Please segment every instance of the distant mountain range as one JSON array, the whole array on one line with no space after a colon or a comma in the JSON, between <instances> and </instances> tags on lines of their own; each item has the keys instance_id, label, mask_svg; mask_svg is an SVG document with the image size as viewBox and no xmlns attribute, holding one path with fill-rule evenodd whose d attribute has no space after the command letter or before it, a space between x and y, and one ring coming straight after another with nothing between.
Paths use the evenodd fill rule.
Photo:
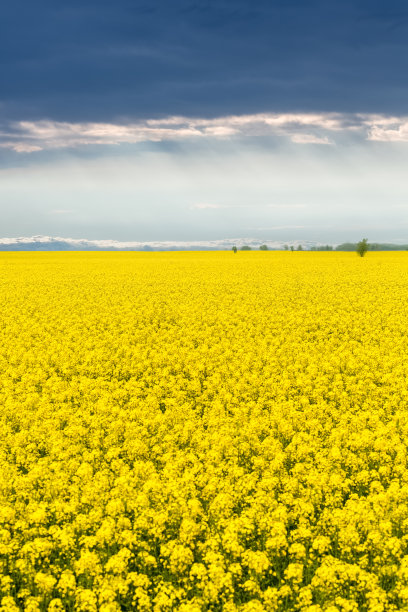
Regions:
<instances>
[{"instance_id":1,"label":"distant mountain range","mask_svg":"<svg viewBox=\"0 0 408 612\"><path fill-rule=\"evenodd\" d=\"M239 249L246 246L257 251L263 243L271 250L281 250L292 247L296 250L300 245L303 250L325 250L352 251L356 249L356 244L351 242L328 246L318 242L303 240L298 240L285 243L280 241L261 240L252 238L243 238L200 241L152 241L140 242L136 241L94 240L55 237L38 235L30 237L0 238L0 251L188 251L193 250L202 251L231 250L234 245ZM398 250L408 250L408 244L376 243L369 244L369 250L383 251Z\"/></svg>"},{"instance_id":2,"label":"distant mountain range","mask_svg":"<svg viewBox=\"0 0 408 612\"><path fill-rule=\"evenodd\" d=\"M284 248L284 243L275 241L262 241L258 239L248 238L227 239L204 241L180 241L124 242L112 240L91 240L44 236L39 235L30 237L0 238L0 251L128 251L165 251L188 250L230 250L235 245L239 249L243 246L249 246L253 249L259 249L259 245L266 244L270 250L279 250ZM288 243L296 248L300 244L306 251L319 243L309 241L293 241Z\"/></svg>"}]
</instances>

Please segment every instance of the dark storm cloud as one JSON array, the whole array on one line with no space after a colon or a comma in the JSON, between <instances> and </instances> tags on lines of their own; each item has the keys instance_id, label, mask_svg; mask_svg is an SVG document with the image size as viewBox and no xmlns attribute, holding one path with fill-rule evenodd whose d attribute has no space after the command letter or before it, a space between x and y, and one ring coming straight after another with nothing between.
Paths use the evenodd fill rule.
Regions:
<instances>
[{"instance_id":1,"label":"dark storm cloud","mask_svg":"<svg viewBox=\"0 0 408 612\"><path fill-rule=\"evenodd\" d=\"M405 113L408 88L404 76L408 68L408 13L403 2L330 1L178 0L115 0L87 0L64 2L53 0L15 0L2 5L0 17L0 115L1 121L47 119L71 121L108 121L116 119L158 117L167 115L210 116L271 111L323 111Z\"/></svg>"}]
</instances>

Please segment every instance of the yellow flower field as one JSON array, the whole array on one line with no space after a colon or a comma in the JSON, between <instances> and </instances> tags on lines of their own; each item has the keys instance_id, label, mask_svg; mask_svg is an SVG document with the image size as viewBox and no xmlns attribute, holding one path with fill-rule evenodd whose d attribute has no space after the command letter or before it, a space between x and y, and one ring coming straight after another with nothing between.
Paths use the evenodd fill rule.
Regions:
<instances>
[{"instance_id":1,"label":"yellow flower field","mask_svg":"<svg viewBox=\"0 0 408 612\"><path fill-rule=\"evenodd\" d=\"M122 610L199 612L203 610L252 612L294 610L314 612L408 610L408 253L371 253L360 259L353 253L211 252L203 253L1 253L0 258L1 309L0 332L0 504L1 612L23 610L110 612Z\"/></svg>"}]
</instances>

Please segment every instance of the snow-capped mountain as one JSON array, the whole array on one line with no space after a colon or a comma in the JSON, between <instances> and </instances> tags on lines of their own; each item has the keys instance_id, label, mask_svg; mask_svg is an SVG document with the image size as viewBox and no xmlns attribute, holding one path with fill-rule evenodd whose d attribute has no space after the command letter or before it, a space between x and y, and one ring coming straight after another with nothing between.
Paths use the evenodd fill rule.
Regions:
<instances>
[{"instance_id":1,"label":"snow-capped mountain","mask_svg":"<svg viewBox=\"0 0 408 612\"><path fill-rule=\"evenodd\" d=\"M0 238L0 251L44 251L89 250L96 251L100 250L119 251L133 250L138 251L147 251L151 250L160 251L185 250L229 250L235 245L238 249L245 245L249 246L254 249L258 249L261 244L266 244L270 250L284 249L284 243L279 241L262 240L251 238L242 238L200 241L148 241L144 242L138 241L94 240L45 236L37 235L38 236L24 237ZM296 247L300 244L307 250L319 243L308 241L291 241L286 244Z\"/></svg>"}]
</instances>

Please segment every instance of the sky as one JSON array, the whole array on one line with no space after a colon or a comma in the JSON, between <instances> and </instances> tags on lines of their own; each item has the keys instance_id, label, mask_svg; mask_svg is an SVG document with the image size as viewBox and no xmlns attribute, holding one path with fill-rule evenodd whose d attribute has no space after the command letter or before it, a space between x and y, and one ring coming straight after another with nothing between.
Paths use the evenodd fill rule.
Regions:
<instances>
[{"instance_id":1,"label":"sky","mask_svg":"<svg viewBox=\"0 0 408 612\"><path fill-rule=\"evenodd\" d=\"M366 237L373 241L408 241L408 184L405 177L408 160L408 7L404 1L298 0L109 0L15 0L0 7L0 237L43 235L118 241L199 241L242 238L276 241L305 240L334 243Z\"/></svg>"}]
</instances>

